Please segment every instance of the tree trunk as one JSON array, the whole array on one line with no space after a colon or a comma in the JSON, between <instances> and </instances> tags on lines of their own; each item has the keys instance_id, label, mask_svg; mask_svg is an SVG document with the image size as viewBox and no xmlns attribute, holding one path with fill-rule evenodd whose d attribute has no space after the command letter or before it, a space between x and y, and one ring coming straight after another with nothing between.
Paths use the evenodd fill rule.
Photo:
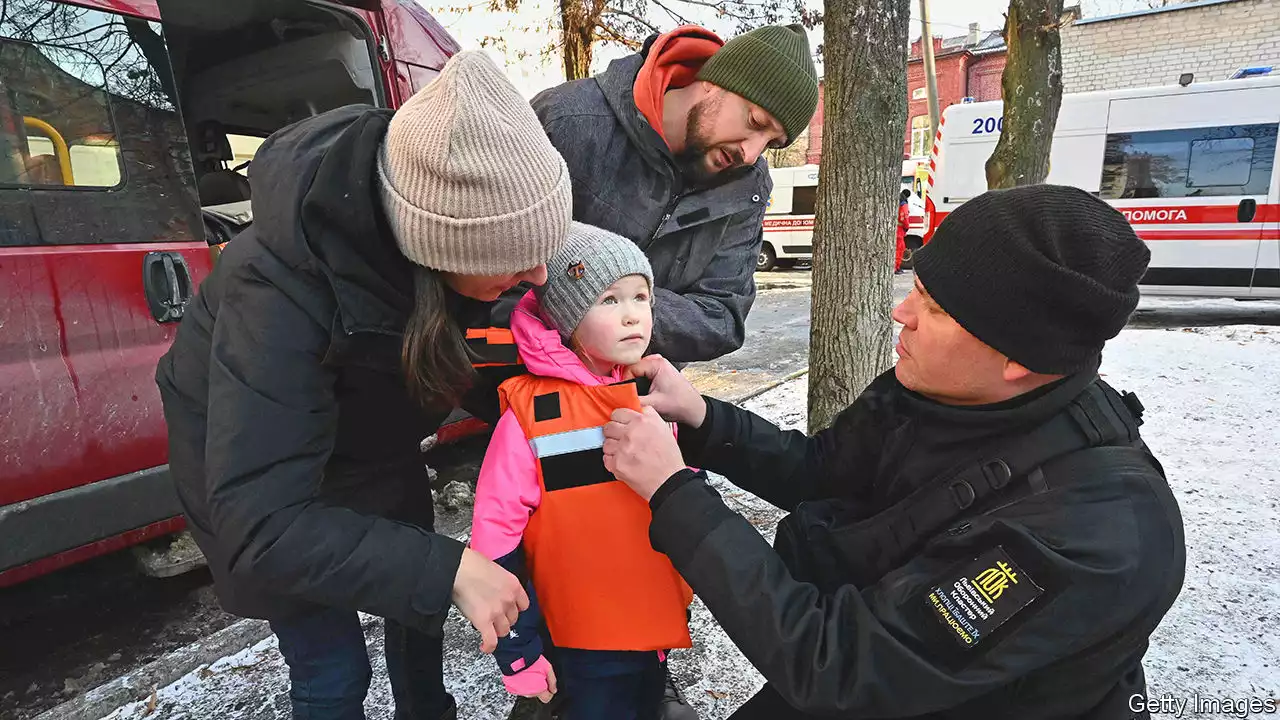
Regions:
<instances>
[{"instance_id":1,"label":"tree trunk","mask_svg":"<svg viewBox=\"0 0 1280 720\"><path fill-rule=\"evenodd\" d=\"M592 58L594 30L599 17L599 11L595 10L597 3L592 0L561 0L561 21L564 69L566 80L575 80L589 77Z\"/></svg>"},{"instance_id":2,"label":"tree trunk","mask_svg":"<svg viewBox=\"0 0 1280 720\"><path fill-rule=\"evenodd\" d=\"M1062 66L1059 25L1063 12L1063 0L1010 0L1004 33L1008 47L1007 61L1002 78L1004 110L1001 134L995 150L986 163L988 189L1000 189L1043 182L1048 173L1052 138L1061 104L1062 90Z\"/></svg>"},{"instance_id":3,"label":"tree trunk","mask_svg":"<svg viewBox=\"0 0 1280 720\"><path fill-rule=\"evenodd\" d=\"M825 121L814 239L809 388L809 426L811 433L825 427L860 394L865 385L891 365L892 321L892 264L901 163L902 129L906 123L906 62L911 0L827 0L825 7Z\"/></svg>"}]
</instances>

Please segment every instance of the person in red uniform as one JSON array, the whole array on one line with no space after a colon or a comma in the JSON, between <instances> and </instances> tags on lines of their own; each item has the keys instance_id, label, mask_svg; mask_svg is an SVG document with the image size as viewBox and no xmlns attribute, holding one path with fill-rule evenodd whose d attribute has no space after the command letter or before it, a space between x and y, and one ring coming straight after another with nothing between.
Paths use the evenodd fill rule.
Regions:
<instances>
[{"instance_id":1,"label":"person in red uniform","mask_svg":"<svg viewBox=\"0 0 1280 720\"><path fill-rule=\"evenodd\" d=\"M905 236L910 223L910 212L909 203L910 191L904 188L901 192L897 218L895 261L895 274L902 272L902 264L905 251Z\"/></svg>"}]
</instances>

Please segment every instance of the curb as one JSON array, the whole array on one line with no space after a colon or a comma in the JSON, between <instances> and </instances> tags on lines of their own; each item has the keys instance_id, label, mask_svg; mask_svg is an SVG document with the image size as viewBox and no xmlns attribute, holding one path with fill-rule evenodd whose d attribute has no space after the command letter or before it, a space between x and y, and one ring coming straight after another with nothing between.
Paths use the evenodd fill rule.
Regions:
<instances>
[{"instance_id":1,"label":"curb","mask_svg":"<svg viewBox=\"0 0 1280 720\"><path fill-rule=\"evenodd\" d=\"M731 404L738 405L754 398L780 386L805 375L809 372L809 368L806 367L752 389L741 395L725 400Z\"/></svg>"},{"instance_id":2,"label":"curb","mask_svg":"<svg viewBox=\"0 0 1280 720\"><path fill-rule=\"evenodd\" d=\"M109 681L78 697L63 703L37 716L32 720L98 720L123 706L145 697L154 689L168 685L201 666L254 645L271 634L270 626L265 620L243 619L215 633L169 653L133 672Z\"/></svg>"},{"instance_id":3,"label":"curb","mask_svg":"<svg viewBox=\"0 0 1280 720\"><path fill-rule=\"evenodd\" d=\"M105 683L72 700L67 701L36 716L31 720L99 720L119 708L146 697L152 690L166 686L202 666L250 647L272 634L268 621L253 619L242 619L223 629L171 652L132 672ZM728 400L732 404L740 404L807 374L808 366L752 389Z\"/></svg>"}]
</instances>

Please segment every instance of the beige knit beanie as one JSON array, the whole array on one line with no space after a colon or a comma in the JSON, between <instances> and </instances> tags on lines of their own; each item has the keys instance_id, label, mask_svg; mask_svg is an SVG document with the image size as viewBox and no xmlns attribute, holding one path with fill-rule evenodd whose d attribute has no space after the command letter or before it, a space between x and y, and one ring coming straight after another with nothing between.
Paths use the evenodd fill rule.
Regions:
<instances>
[{"instance_id":1,"label":"beige knit beanie","mask_svg":"<svg viewBox=\"0 0 1280 720\"><path fill-rule=\"evenodd\" d=\"M441 271L469 274L499 275L519 272L545 263L564 242L571 222L572 202L570 179L565 162L548 139L533 110L488 56L476 50L457 54L448 61L438 77L408 100L393 116L382 145L377 168L382 201L400 249L412 262Z\"/></svg>"}]
</instances>

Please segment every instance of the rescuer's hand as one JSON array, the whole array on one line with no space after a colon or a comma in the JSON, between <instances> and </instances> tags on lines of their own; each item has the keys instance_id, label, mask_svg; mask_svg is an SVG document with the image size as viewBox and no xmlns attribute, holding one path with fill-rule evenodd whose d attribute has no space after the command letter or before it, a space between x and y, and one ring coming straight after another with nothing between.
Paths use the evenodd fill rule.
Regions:
<instances>
[{"instance_id":1,"label":"rescuer's hand","mask_svg":"<svg viewBox=\"0 0 1280 720\"><path fill-rule=\"evenodd\" d=\"M654 408L647 406L642 414L626 408L615 410L611 422L605 425L603 450L605 467L647 501L667 479L686 467L680 449L669 424L662 419Z\"/></svg>"}]
</instances>

